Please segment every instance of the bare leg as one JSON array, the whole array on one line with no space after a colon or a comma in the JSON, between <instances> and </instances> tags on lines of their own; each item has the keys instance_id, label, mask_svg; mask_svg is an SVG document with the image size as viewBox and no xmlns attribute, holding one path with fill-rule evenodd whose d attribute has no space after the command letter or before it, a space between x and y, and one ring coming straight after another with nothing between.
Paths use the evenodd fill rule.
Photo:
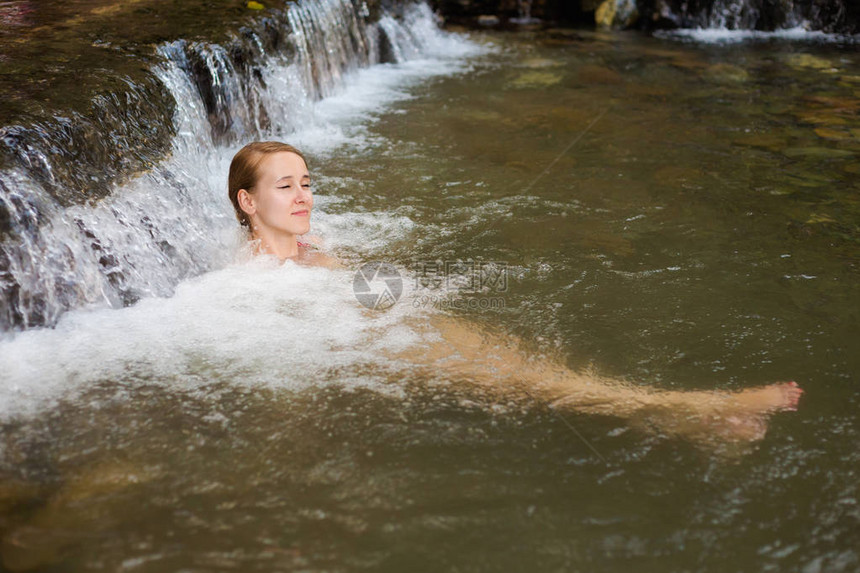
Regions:
<instances>
[{"instance_id":1,"label":"bare leg","mask_svg":"<svg viewBox=\"0 0 860 573\"><path fill-rule=\"evenodd\" d=\"M405 357L420 364L433 367L468 378L497 392L512 392L523 391L555 407L583 412L628 418L632 421L655 425L661 430L697 439L711 437L736 440L753 440L763 438L769 415L777 411L795 409L802 391L794 382L768 385L735 392L713 391L663 391L646 389L618 380L607 379L591 373L580 373L569 370L560 360L549 357L533 357L522 351L520 342L515 337L490 333L466 322L441 315L431 318L431 327L438 334L431 344Z\"/></svg>"}]
</instances>

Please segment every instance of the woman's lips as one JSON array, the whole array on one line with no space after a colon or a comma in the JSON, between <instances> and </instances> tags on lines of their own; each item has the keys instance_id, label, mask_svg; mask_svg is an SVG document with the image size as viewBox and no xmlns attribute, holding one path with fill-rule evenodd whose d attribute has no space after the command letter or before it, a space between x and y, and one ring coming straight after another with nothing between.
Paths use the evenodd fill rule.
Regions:
<instances>
[{"instance_id":1,"label":"woman's lips","mask_svg":"<svg viewBox=\"0 0 860 573\"><path fill-rule=\"evenodd\" d=\"M299 210L301 211L293 212L292 215L301 216L306 216L310 213L309 212L308 210Z\"/></svg>"}]
</instances>

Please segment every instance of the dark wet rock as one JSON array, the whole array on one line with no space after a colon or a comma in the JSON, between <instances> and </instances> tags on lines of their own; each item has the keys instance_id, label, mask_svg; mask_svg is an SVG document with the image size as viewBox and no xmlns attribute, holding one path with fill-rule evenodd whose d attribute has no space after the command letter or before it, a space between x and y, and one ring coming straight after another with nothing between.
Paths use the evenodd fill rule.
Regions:
<instances>
[{"instance_id":1,"label":"dark wet rock","mask_svg":"<svg viewBox=\"0 0 860 573\"><path fill-rule=\"evenodd\" d=\"M80 110L53 110L53 118L20 118L22 123L0 127L0 156L6 156L2 164L21 167L44 187L60 205L70 205L106 196L117 179L147 168L163 156L173 133L174 104L163 85L153 77L143 77L136 81L126 77L104 85L106 91L93 97L88 107Z\"/></svg>"},{"instance_id":2,"label":"dark wet rock","mask_svg":"<svg viewBox=\"0 0 860 573\"><path fill-rule=\"evenodd\" d=\"M799 25L808 21L814 29L837 33L860 33L860 3L853 0L795 0L791 2L772 0L748 0L728 10L720 0L532 0L530 15L546 21L593 25L597 23L610 28L635 27L649 29L716 27L763 30L771 30ZM517 0L436 0L432 3L451 22L475 26L478 15L495 15L504 21L521 16Z\"/></svg>"},{"instance_id":3,"label":"dark wet rock","mask_svg":"<svg viewBox=\"0 0 860 573\"><path fill-rule=\"evenodd\" d=\"M291 56L290 28L286 19L289 3L279 9L249 10L240 1L213 8L211 1L189 0L183 2L90 0L82 6L75 2L25 3L27 7L16 21L5 22L0 30L0 93L0 169L19 168L39 183L62 207L106 197L114 185L150 168L169 153L174 130L175 103L153 70L165 57L155 48L176 41L187 57L189 73L202 96L216 141L244 133L240 124L251 123L265 129L271 122L261 105L248 101L247 119L231 115L231 95L225 92L222 75L228 71L240 77L246 91L262 84L262 54ZM369 18L378 18L380 1L366 1ZM205 49L207 44L223 45L224 55L219 59ZM0 226L9 217L0 206ZM131 27L120 22L135 22Z\"/></svg>"},{"instance_id":4,"label":"dark wet rock","mask_svg":"<svg viewBox=\"0 0 860 573\"><path fill-rule=\"evenodd\" d=\"M521 28L515 24L517 20L526 17L522 5L516 0L431 0L431 4L442 13L447 22L474 27L483 24L478 21L479 16L496 16L500 23L513 29ZM531 0L528 17L547 23L585 24L590 26L594 21L594 12L599 4L599 0Z\"/></svg>"},{"instance_id":5,"label":"dark wet rock","mask_svg":"<svg viewBox=\"0 0 860 573\"><path fill-rule=\"evenodd\" d=\"M796 0L791 3L771 0L746 0L742 3L734 3L732 9L727 9L721 0L636 0L640 15L637 25L644 28L694 28L723 27L731 29L768 30L797 26L806 21L814 29L837 33L857 33L860 29L860 4L852 0Z\"/></svg>"},{"instance_id":6,"label":"dark wet rock","mask_svg":"<svg viewBox=\"0 0 860 573\"><path fill-rule=\"evenodd\" d=\"M176 140L176 113L188 96L202 101L203 123L188 132L221 145L256 139L273 126L262 95L267 90L265 68L272 57L295 62L295 51L306 47L310 98L323 97L333 77L354 65L363 65L370 46L360 19L379 20L379 0L342 4L351 17L339 19L339 38L356 50L334 64L320 43L296 47L295 37L324 39L323 28L309 15L303 24L289 17L296 6L290 2L266 3L270 8L248 11L240 1L215 7L211 1L114 0L17 0L5 3L26 7L10 16L0 2L0 111L0 242L0 329L52 324L62 312L86 296L71 274L39 283L40 260L67 270L79 268L75 252L67 245L44 245L41 232L56 220L62 209L98 203L119 186L165 164ZM128 276L123 260L94 241L94 257L112 293L107 297L113 303L133 304L140 295L127 286ZM159 248L171 261L175 256L174 246L153 236ZM412 0L390 0L392 10L410 4ZM294 35L304 25L309 32Z\"/></svg>"},{"instance_id":7,"label":"dark wet rock","mask_svg":"<svg viewBox=\"0 0 860 573\"><path fill-rule=\"evenodd\" d=\"M610 29L621 29L628 28L634 25L639 17L639 11L635 0L604 0L598 7L595 12L595 21L598 26Z\"/></svg>"}]
</instances>

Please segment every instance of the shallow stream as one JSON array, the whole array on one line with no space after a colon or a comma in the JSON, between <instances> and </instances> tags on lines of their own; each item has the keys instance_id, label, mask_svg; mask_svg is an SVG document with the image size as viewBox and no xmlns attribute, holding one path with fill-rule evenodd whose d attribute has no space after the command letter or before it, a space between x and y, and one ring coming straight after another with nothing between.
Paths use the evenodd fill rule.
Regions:
<instances>
[{"instance_id":1,"label":"shallow stream","mask_svg":"<svg viewBox=\"0 0 860 573\"><path fill-rule=\"evenodd\" d=\"M683 38L554 30L439 36L424 56L353 72L335 95L304 108L286 139L308 152L317 200L312 228L347 266L338 270L242 261L224 182L233 147L174 156L170 167L191 199L173 199L164 180L143 176L115 194L119 207L150 205L137 197L162 193L154 225L186 231L189 250L206 259L199 271L122 309L98 302L63 314L56 326L9 334L0 344L3 385L0 502L3 563L11 570L70 571L738 571L856 571L860 565L858 374L860 370L860 192L860 58L852 45L771 39L709 45ZM572 369L586 368L648 388L735 390L780 380L795 380L806 390L798 411L776 414L764 439L736 452L631 427L624 419L566 412L564 418L531 397L487 392L453 376L386 360L385 353L422 343L408 318L441 311L521 337L534 353L558 353ZM353 296L355 269L372 260L392 263L402 276L404 292L389 310L366 310ZM475 284L491 268L495 280Z\"/></svg>"}]
</instances>

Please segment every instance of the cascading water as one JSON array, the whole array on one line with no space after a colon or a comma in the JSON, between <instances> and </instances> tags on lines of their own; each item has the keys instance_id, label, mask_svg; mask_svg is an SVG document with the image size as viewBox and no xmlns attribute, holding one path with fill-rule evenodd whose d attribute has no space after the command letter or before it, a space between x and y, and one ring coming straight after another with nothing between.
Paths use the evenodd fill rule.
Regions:
<instances>
[{"instance_id":1,"label":"cascading water","mask_svg":"<svg viewBox=\"0 0 860 573\"><path fill-rule=\"evenodd\" d=\"M856 3L840 0L813 1L807 0L709 0L692 2L676 0L645 1L636 2L644 24L657 22L674 27L725 30L747 30L770 31L801 28L807 30L842 33L856 33L860 22L860 8Z\"/></svg>"},{"instance_id":2,"label":"cascading water","mask_svg":"<svg viewBox=\"0 0 860 573\"><path fill-rule=\"evenodd\" d=\"M540 22L540 20L532 17L531 13L532 7L532 0L518 0L517 4L518 10L518 17L510 19L510 21L517 24L526 25Z\"/></svg>"},{"instance_id":3,"label":"cascading water","mask_svg":"<svg viewBox=\"0 0 860 573\"><path fill-rule=\"evenodd\" d=\"M739 29L747 29L754 28L759 15L758 10L747 2L743 0L718 0L714 3L709 16L708 27L718 28Z\"/></svg>"},{"instance_id":4,"label":"cascading water","mask_svg":"<svg viewBox=\"0 0 860 573\"><path fill-rule=\"evenodd\" d=\"M146 296L168 296L180 280L222 265L238 240L232 213L223 195L224 155L214 149L266 137L283 137L309 125L314 102L338 93L349 73L380 61L405 61L423 52L437 32L433 15L425 5L409 5L400 16L382 14L379 22L368 22L368 6L347 0L324 0L297 4L264 20L255 29L245 28L229 45L176 41L157 47L158 64L151 69L157 81L128 87L132 100L119 102L109 96L93 104L107 115L123 115L120 119L153 132L174 131L166 161L155 161L156 151L145 147L146 137L101 132L98 124L80 127L72 117L65 132L43 131L41 139L17 137L21 127L3 128L1 137L16 158L0 171L0 225L4 231L0 247L0 328L7 330L54 324L67 309L93 304L128 305ZM115 151L108 155L106 148L119 146L138 162L129 166L147 169L117 187L109 175L119 172ZM155 105L155 93L164 94L169 105ZM95 175L103 167L105 177Z\"/></svg>"}]
</instances>

